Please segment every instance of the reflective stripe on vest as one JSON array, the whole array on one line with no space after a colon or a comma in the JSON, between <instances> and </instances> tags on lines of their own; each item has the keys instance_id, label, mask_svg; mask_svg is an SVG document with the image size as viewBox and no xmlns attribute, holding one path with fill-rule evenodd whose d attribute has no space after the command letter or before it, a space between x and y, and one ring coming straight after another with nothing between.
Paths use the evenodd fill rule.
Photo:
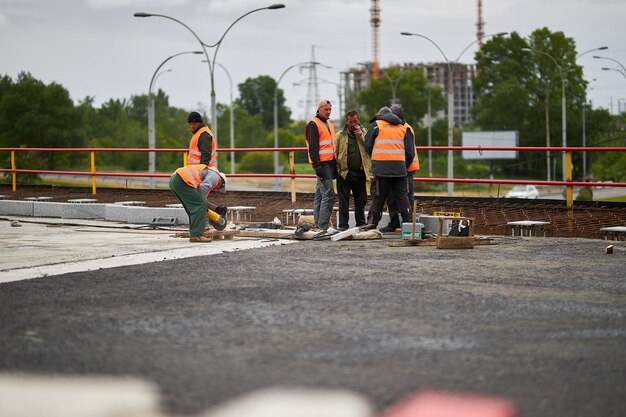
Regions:
<instances>
[{"instance_id":1,"label":"reflective stripe on vest","mask_svg":"<svg viewBox=\"0 0 626 417\"><path fill-rule=\"evenodd\" d=\"M314 117L312 120L316 125L318 129L319 147L319 156L320 162L335 160L336 149L335 142L335 134L334 127L330 120L327 120L328 126L318 118ZM307 145L307 148L309 148L308 138L307 138L305 133L305 137ZM313 163L308 152L309 159L309 163ZM305 127L305 131L306 133L306 125Z\"/></svg>"},{"instance_id":2,"label":"reflective stripe on vest","mask_svg":"<svg viewBox=\"0 0 626 417\"><path fill-rule=\"evenodd\" d=\"M214 135L208 127L204 126L197 131L191 138L189 148L187 161L187 165L200 164L201 158L201 151L198 146L198 142L200 135L204 132L208 133L213 139L211 142L212 143L211 156L208 166L211 167L216 166L217 162L217 158L216 143Z\"/></svg>"},{"instance_id":3,"label":"reflective stripe on vest","mask_svg":"<svg viewBox=\"0 0 626 417\"><path fill-rule=\"evenodd\" d=\"M415 150L415 155L413 160L409 166L407 168L407 172L416 171L420 169L420 165L417 150ZM411 131L413 135L413 145L415 149L416 144L416 140L415 133L414 129L407 123L405 123L405 127L409 128Z\"/></svg>"},{"instance_id":4,"label":"reflective stripe on vest","mask_svg":"<svg viewBox=\"0 0 626 417\"><path fill-rule=\"evenodd\" d=\"M204 164L194 164L192 165L188 165L184 167L179 168L174 172L177 174L190 186L194 188L198 189L202 180L202 170L208 167Z\"/></svg>"},{"instance_id":5,"label":"reflective stripe on vest","mask_svg":"<svg viewBox=\"0 0 626 417\"><path fill-rule=\"evenodd\" d=\"M403 124L393 125L383 120L376 120L379 130L373 146L371 158L372 161L405 161L405 150L404 143L406 128Z\"/></svg>"}]
</instances>

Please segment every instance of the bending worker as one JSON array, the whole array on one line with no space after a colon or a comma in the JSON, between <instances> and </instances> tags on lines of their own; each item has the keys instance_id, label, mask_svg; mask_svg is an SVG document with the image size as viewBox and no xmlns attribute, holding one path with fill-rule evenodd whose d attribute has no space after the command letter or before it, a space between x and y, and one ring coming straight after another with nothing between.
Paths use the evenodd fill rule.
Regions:
<instances>
[{"instance_id":1,"label":"bending worker","mask_svg":"<svg viewBox=\"0 0 626 417\"><path fill-rule=\"evenodd\" d=\"M189 226L190 242L210 242L213 240L204 236L204 232L207 215L207 209L210 208L223 216L226 214L226 207L218 207L212 204L207 201L208 196L215 190L224 194L226 180L225 175L213 167L209 167L204 164L193 164L178 168L170 178L170 188L176 195L182 204L189 218Z\"/></svg>"}]
</instances>

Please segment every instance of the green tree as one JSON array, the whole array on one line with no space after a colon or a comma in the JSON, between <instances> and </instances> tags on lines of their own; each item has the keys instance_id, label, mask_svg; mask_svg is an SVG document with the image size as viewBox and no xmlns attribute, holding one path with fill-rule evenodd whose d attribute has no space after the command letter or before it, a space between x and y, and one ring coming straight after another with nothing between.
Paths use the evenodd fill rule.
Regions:
<instances>
[{"instance_id":1,"label":"green tree","mask_svg":"<svg viewBox=\"0 0 626 417\"><path fill-rule=\"evenodd\" d=\"M514 32L507 36L494 37L485 43L481 53L477 53L477 75L472 83L478 100L473 110L475 124L485 130L515 130L520 132L520 146L545 146L549 137L551 147L561 143L561 104L562 78L566 83L567 114L580 114L585 98L586 83L582 77L582 68L576 64L576 43L561 32L551 32L546 28L536 30L526 39ZM545 156L527 152L520 155L522 164L511 164L507 162L498 162L499 167L507 174L541 177L546 169ZM581 142L578 118L568 120L568 145L573 146Z\"/></svg>"},{"instance_id":2,"label":"green tree","mask_svg":"<svg viewBox=\"0 0 626 417\"><path fill-rule=\"evenodd\" d=\"M47 85L33 77L30 73L21 72L14 83L5 76L0 83L0 143L5 146L14 147L79 147L84 145L84 138L81 134L80 113L76 110L67 90L59 84L53 83ZM66 153L47 152L38 156L45 168L50 169L69 166L71 157Z\"/></svg>"},{"instance_id":3,"label":"green tree","mask_svg":"<svg viewBox=\"0 0 626 417\"><path fill-rule=\"evenodd\" d=\"M268 75L262 75L255 78L248 78L242 83L238 85L240 96L236 101L237 105L242 107L250 116L260 115L264 129L273 129L274 123L274 93L277 86L276 81ZM291 112L285 105L285 100L283 90L279 88L277 92L278 118L278 127L287 127L291 121Z\"/></svg>"}]
</instances>

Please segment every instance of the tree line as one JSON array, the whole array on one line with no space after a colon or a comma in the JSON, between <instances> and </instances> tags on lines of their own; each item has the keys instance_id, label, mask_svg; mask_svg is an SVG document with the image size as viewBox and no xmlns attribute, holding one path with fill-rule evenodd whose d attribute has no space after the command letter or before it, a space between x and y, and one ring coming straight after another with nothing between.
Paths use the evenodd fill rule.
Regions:
<instances>
[{"instance_id":1,"label":"tree line","mask_svg":"<svg viewBox=\"0 0 626 417\"><path fill-rule=\"evenodd\" d=\"M566 84L567 122L567 146L582 146L584 112L587 146L623 146L626 115L611 116L607 109L592 109L586 97L588 82L584 80L582 68L576 61L578 52L574 41L563 34L543 28L535 31L526 39L516 33L490 38L475 56L476 74L472 81L477 100L472 110L472 121L454 130L454 145L461 145L462 130L514 130L519 132L520 146L555 146L561 146L561 91L563 78ZM146 148L148 132L147 117L148 96L144 94L124 99L112 99L95 108L93 97L87 97L75 104L66 89L57 83L46 84L23 71L14 79L6 75L0 77L0 147L59 147ZM421 68L394 66L384 70L386 76L372 81L369 87L345 98L345 110L358 109L365 127L381 106L392 104L392 96L403 105L408 122L415 128L418 147L427 145L427 127L424 122L429 96L433 115L445 109L446 99L441 89L430 87ZM234 147L274 147L273 111L276 82L271 76L261 75L246 80L238 85L239 97L234 103ZM189 110L170 106L167 94L160 89L155 93L156 148L187 148L190 136L186 120ZM88 154L65 152L19 153L18 167L32 169L89 170ZM544 153L522 152L516 161L494 161L496 178L546 179L547 160ZM278 147L306 147L303 132L306 121L293 120L282 90L278 88ZM588 171L598 179L626 180L626 156L622 151L609 154L588 153ZM101 171L143 172L147 170L147 154L138 152L122 153L105 152L97 154L97 167ZM239 153L234 154L238 172L273 173L273 153ZM463 161L459 152L455 155L455 177L487 178L490 169L488 161ZM230 107L218 102L218 142L221 147L230 147ZM183 163L181 154L157 153L157 172L171 172ZM436 146L447 145L447 121L443 118L435 121L432 127L432 143ZM433 175L446 177L446 152L433 152ZM574 154L574 177L582 180L582 154ZM220 166L229 167L230 152L218 153ZM338 122L337 130L343 127L344 115L337 114L337 105L331 118ZM560 173L561 156L552 154L554 171ZM10 167L9 154L0 152L0 165ZM420 175L425 175L427 152L421 152L422 169ZM298 152L295 161L306 164L306 153ZM280 154L281 163L287 169L287 155ZM394 92L390 80L398 80ZM549 54L559 65L547 58Z\"/></svg>"}]
</instances>

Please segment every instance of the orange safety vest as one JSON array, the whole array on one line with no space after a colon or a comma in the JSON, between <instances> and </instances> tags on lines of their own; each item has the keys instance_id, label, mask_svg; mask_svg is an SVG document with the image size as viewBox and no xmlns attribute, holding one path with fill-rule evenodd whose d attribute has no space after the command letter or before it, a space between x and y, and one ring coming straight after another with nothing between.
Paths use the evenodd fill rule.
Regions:
<instances>
[{"instance_id":1,"label":"orange safety vest","mask_svg":"<svg viewBox=\"0 0 626 417\"><path fill-rule=\"evenodd\" d=\"M215 167L217 164L217 154L215 137L211 131L208 127L204 126L197 131L192 137L190 141L187 162L188 165L200 164L201 156L201 152L198 146L198 142L200 135L204 132L208 133L213 138L212 142L211 157L208 166L211 167Z\"/></svg>"},{"instance_id":2,"label":"orange safety vest","mask_svg":"<svg viewBox=\"0 0 626 417\"><path fill-rule=\"evenodd\" d=\"M193 164L178 168L174 173L177 174L190 186L194 188L198 189L202 180L202 170L208 167L204 164Z\"/></svg>"},{"instance_id":3,"label":"orange safety vest","mask_svg":"<svg viewBox=\"0 0 626 417\"><path fill-rule=\"evenodd\" d=\"M330 120L327 120L328 128L326 126L319 118L315 117L312 120L316 125L318 129L319 139L319 156L320 162L335 160L336 151L335 140L335 132L334 127ZM306 136L306 125L305 127L305 137L307 145L307 148L309 148L308 138ZM309 152L309 163L312 163Z\"/></svg>"},{"instance_id":4,"label":"orange safety vest","mask_svg":"<svg viewBox=\"0 0 626 417\"><path fill-rule=\"evenodd\" d=\"M371 158L372 161L405 161L405 150L404 143L406 128L404 124L393 125L386 121L382 120L376 120L379 130L373 146Z\"/></svg>"},{"instance_id":5,"label":"orange safety vest","mask_svg":"<svg viewBox=\"0 0 626 417\"><path fill-rule=\"evenodd\" d=\"M420 169L420 165L417 150L415 150L415 155L413 160L409 166L407 168L407 172L416 171ZM415 132L413 128L407 123L405 123L405 127L409 128L411 131L413 135L413 146L415 149L416 143Z\"/></svg>"}]
</instances>

